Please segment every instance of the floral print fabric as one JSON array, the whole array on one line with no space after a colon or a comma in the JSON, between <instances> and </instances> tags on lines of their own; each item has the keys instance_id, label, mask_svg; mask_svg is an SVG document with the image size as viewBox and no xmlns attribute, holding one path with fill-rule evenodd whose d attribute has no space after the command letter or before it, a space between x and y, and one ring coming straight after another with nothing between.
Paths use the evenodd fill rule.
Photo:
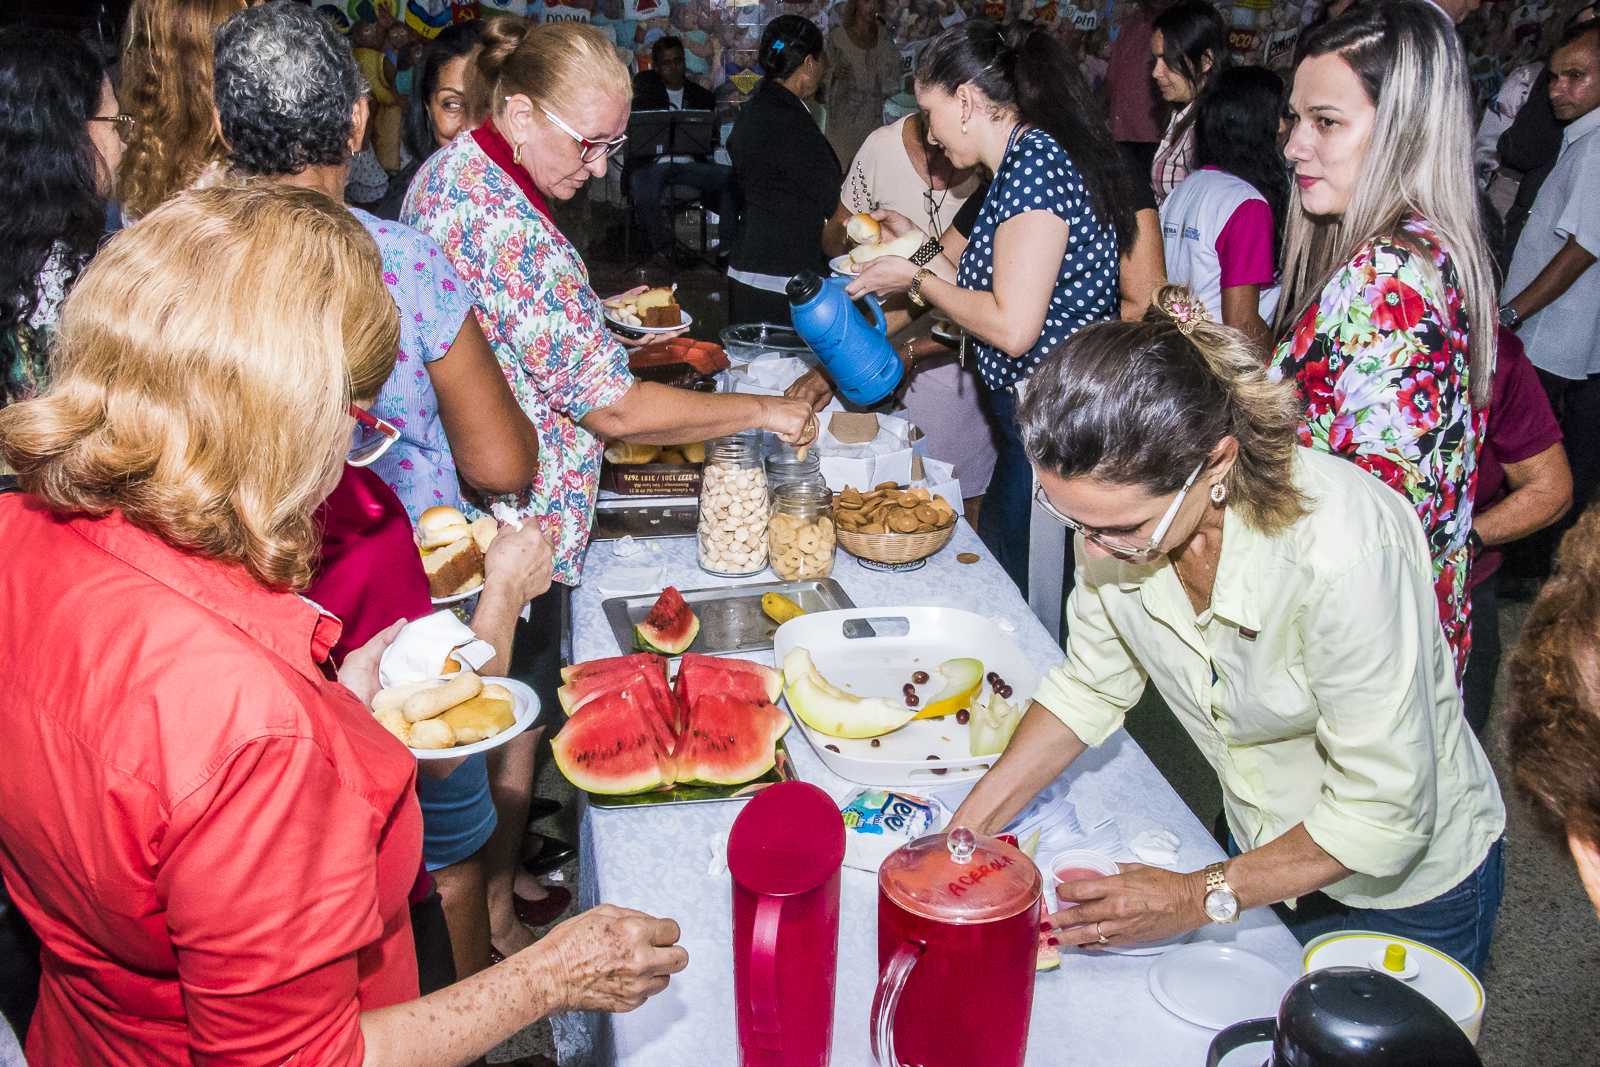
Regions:
<instances>
[{"instance_id":1,"label":"floral print fabric","mask_svg":"<svg viewBox=\"0 0 1600 1067\"><path fill-rule=\"evenodd\" d=\"M434 240L412 229L351 206L352 211L378 244L382 256L384 281L400 312L400 345L395 367L371 410L401 431L402 439L369 467L398 495L414 525L424 510L437 505L459 507L461 496L454 463L438 411L437 399L426 364L445 356L473 307L471 293Z\"/></svg>"},{"instance_id":2,"label":"floral print fabric","mask_svg":"<svg viewBox=\"0 0 1600 1067\"><path fill-rule=\"evenodd\" d=\"M578 585L598 490L602 441L578 423L589 412L618 403L633 384L624 349L605 326L602 307L576 249L483 151L468 130L430 158L415 176L402 210L402 220L436 239L475 297L479 319L518 400L539 433L538 468L531 488L518 495L501 498L522 516L537 516L555 551L554 581ZM490 501L467 499L475 510L487 509Z\"/></svg>"},{"instance_id":3,"label":"floral print fabric","mask_svg":"<svg viewBox=\"0 0 1600 1067\"><path fill-rule=\"evenodd\" d=\"M1447 251L1425 220L1413 216L1403 228L1421 252L1388 237L1367 242L1334 276L1274 354L1270 376L1294 381L1307 411L1299 427L1302 445L1349 458L1407 497L1416 510L1430 545L1441 624L1455 654L1458 677L1470 650L1468 579L1470 557L1471 507L1487 410L1474 410L1469 400L1467 319L1457 274ZM1422 255L1430 257L1440 282L1431 281Z\"/></svg>"}]
</instances>

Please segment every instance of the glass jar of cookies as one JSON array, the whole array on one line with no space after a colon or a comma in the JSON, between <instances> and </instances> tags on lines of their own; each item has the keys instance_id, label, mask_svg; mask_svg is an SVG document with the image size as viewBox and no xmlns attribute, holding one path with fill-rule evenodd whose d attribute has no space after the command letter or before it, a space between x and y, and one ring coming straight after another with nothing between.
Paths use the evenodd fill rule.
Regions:
<instances>
[{"instance_id":1,"label":"glass jar of cookies","mask_svg":"<svg viewBox=\"0 0 1600 1067\"><path fill-rule=\"evenodd\" d=\"M765 462L769 496L773 500L778 489L787 484L809 483L819 485L825 485L820 465L820 456L815 449L811 449L802 457L798 451L781 444L767 454Z\"/></svg>"},{"instance_id":2,"label":"glass jar of cookies","mask_svg":"<svg viewBox=\"0 0 1600 1067\"><path fill-rule=\"evenodd\" d=\"M761 571L767 566L769 501L762 457L762 432L749 431L706 441L706 458L702 473L698 535L698 559L703 570L721 576L742 576Z\"/></svg>"},{"instance_id":3,"label":"glass jar of cookies","mask_svg":"<svg viewBox=\"0 0 1600 1067\"><path fill-rule=\"evenodd\" d=\"M768 530L769 555L772 568L779 577L789 581L829 577L833 569L837 538L831 515L832 494L825 485L808 482L791 482L777 488Z\"/></svg>"}]
</instances>

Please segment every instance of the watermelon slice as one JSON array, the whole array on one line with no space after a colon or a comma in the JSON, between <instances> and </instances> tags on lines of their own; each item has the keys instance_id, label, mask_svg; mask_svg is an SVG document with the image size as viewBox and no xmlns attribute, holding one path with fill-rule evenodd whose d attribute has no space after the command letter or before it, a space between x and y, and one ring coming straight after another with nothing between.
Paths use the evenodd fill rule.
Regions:
<instances>
[{"instance_id":1,"label":"watermelon slice","mask_svg":"<svg viewBox=\"0 0 1600 1067\"><path fill-rule=\"evenodd\" d=\"M614 694L596 699L572 717L552 743L555 760L562 773L577 787L596 794L621 795L651 791L673 783L673 758L660 739L661 724L633 699Z\"/></svg>"},{"instance_id":2,"label":"watermelon slice","mask_svg":"<svg viewBox=\"0 0 1600 1067\"><path fill-rule=\"evenodd\" d=\"M631 686L644 686L656 695L655 701L661 708L667 721L671 723L675 731L681 727L675 701L667 685L664 672L652 664L643 668L631 667L599 673L578 676L556 691L564 712L570 716L596 697L607 693L616 692Z\"/></svg>"},{"instance_id":3,"label":"watermelon slice","mask_svg":"<svg viewBox=\"0 0 1600 1067\"><path fill-rule=\"evenodd\" d=\"M682 783L742 784L762 775L775 765L775 744L788 729L791 721L785 713L765 700L753 701L722 693L711 693L697 698L692 706L689 722L680 738L674 757L677 780Z\"/></svg>"},{"instance_id":4,"label":"watermelon slice","mask_svg":"<svg viewBox=\"0 0 1600 1067\"><path fill-rule=\"evenodd\" d=\"M699 631L700 622L675 588L668 585L663 591L647 616L634 628L634 647L642 652L665 654L671 656L684 652L693 642Z\"/></svg>"},{"instance_id":5,"label":"watermelon slice","mask_svg":"<svg viewBox=\"0 0 1600 1067\"><path fill-rule=\"evenodd\" d=\"M663 657L649 653L636 654L588 661L561 668L562 683L571 683L586 677L636 668L654 667L662 672L665 678L666 661Z\"/></svg>"},{"instance_id":6,"label":"watermelon slice","mask_svg":"<svg viewBox=\"0 0 1600 1067\"><path fill-rule=\"evenodd\" d=\"M679 676L681 680L685 671L692 668L697 675L702 670L706 670L745 675L755 679L760 685L752 686L748 678L732 682L738 692L748 693L751 700L764 699L775 704L783 689L783 673L777 669L745 659L724 658L688 653L680 661Z\"/></svg>"}]
</instances>

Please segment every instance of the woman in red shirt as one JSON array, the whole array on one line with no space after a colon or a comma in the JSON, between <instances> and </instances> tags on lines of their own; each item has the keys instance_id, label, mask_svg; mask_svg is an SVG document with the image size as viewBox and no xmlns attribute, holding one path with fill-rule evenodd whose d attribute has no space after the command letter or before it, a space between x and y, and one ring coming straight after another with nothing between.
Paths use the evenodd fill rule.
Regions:
<instances>
[{"instance_id":1,"label":"woman in red shirt","mask_svg":"<svg viewBox=\"0 0 1600 1067\"><path fill-rule=\"evenodd\" d=\"M376 660L392 630L347 656L336 683L321 668L340 624L299 596L316 558L313 512L337 481L352 440L354 404L370 403L392 368L399 333L374 243L354 217L320 193L266 186L182 193L110 242L84 274L62 311L54 381L47 394L0 411L0 456L18 472L25 493L0 498L0 540L11 547L0 590L0 866L10 896L41 938L43 978L27 1046L30 1063L257 1064L461 1064L543 1015L562 1010L629 1010L687 963L673 922L604 906L568 922L506 962L420 1000L406 902L421 856L414 760L361 703L376 690Z\"/></svg>"}]
</instances>

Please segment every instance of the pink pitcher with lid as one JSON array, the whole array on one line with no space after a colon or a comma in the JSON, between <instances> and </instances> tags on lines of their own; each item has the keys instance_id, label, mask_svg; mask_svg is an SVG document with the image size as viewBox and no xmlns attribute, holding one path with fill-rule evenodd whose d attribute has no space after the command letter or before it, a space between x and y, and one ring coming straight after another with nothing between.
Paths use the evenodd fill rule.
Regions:
<instances>
[{"instance_id":1,"label":"pink pitcher with lid","mask_svg":"<svg viewBox=\"0 0 1600 1067\"><path fill-rule=\"evenodd\" d=\"M841 868L845 850L845 831L841 814L829 795L815 786L798 781L773 784L749 800L730 831L727 856L733 883L733 928L736 1010L741 1064L751 1067L827 1067L831 1046L838 942Z\"/></svg>"},{"instance_id":2,"label":"pink pitcher with lid","mask_svg":"<svg viewBox=\"0 0 1600 1067\"><path fill-rule=\"evenodd\" d=\"M1023 1067L1032 1004L1042 908L1042 876L1032 860L1013 845L958 826L947 833L925 836L895 851L880 865L878 948L880 975L871 1015L873 1053L880 1067L968 1067L980 1061L987 1067Z\"/></svg>"}]
</instances>

